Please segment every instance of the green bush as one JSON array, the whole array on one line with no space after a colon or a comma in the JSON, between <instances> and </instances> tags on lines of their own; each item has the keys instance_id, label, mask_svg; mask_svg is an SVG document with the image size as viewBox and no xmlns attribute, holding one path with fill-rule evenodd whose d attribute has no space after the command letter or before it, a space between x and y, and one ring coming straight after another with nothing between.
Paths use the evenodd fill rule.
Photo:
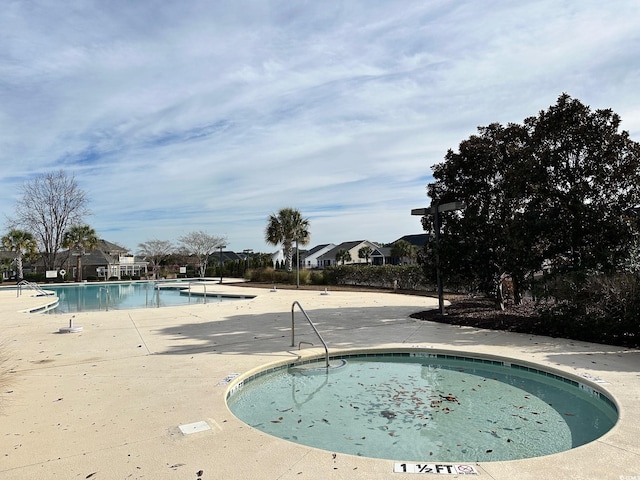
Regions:
<instances>
[{"instance_id":1,"label":"green bush","mask_svg":"<svg viewBox=\"0 0 640 480\"><path fill-rule=\"evenodd\" d=\"M370 287L393 288L396 286L400 289L405 290L420 290L428 286L422 267L416 264L410 265L385 265L381 266L363 265L340 265L331 267L325 270L325 277L328 284L369 286Z\"/></svg>"},{"instance_id":2,"label":"green bush","mask_svg":"<svg viewBox=\"0 0 640 480\"><path fill-rule=\"evenodd\" d=\"M47 281L46 276L46 274L42 273L28 273L24 275L24 279L30 282L37 283L42 283Z\"/></svg>"},{"instance_id":3,"label":"green bush","mask_svg":"<svg viewBox=\"0 0 640 480\"><path fill-rule=\"evenodd\" d=\"M610 275L596 275L574 274L552 279L547 285L547 298L537 304L542 320L546 324L549 335L570 337L579 340L634 347L640 345L640 278L639 274L622 273Z\"/></svg>"},{"instance_id":4,"label":"green bush","mask_svg":"<svg viewBox=\"0 0 640 480\"><path fill-rule=\"evenodd\" d=\"M301 285L348 285L387 288L391 289L396 287L403 290L417 290L424 289L429 286L425 279L421 265L387 265L383 266L361 265L339 265L320 270L313 270L301 269L299 273L299 280ZM274 269L270 267L249 269L245 273L245 279L255 282L281 284L296 284L296 271L288 272Z\"/></svg>"},{"instance_id":5,"label":"green bush","mask_svg":"<svg viewBox=\"0 0 640 480\"><path fill-rule=\"evenodd\" d=\"M312 270L310 271L309 272L309 279L311 284L316 285L327 285L328 283L326 275L324 270Z\"/></svg>"},{"instance_id":6,"label":"green bush","mask_svg":"<svg viewBox=\"0 0 640 480\"><path fill-rule=\"evenodd\" d=\"M248 269L245 274L245 278L250 281L263 283L286 284L295 284L296 279L295 276L295 272L288 272L280 270L276 270L271 267L263 267L265 268Z\"/></svg>"},{"instance_id":7,"label":"green bush","mask_svg":"<svg viewBox=\"0 0 640 480\"><path fill-rule=\"evenodd\" d=\"M307 285L311 283L311 274L309 270L304 269L300 269L298 275L300 276L298 277L300 285ZM294 270L294 275L295 277L296 273Z\"/></svg>"}]
</instances>

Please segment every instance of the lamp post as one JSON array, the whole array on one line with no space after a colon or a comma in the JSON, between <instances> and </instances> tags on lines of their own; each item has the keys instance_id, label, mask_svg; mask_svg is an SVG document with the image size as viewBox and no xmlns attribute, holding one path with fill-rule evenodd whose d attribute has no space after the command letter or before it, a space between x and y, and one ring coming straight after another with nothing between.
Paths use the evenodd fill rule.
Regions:
<instances>
[{"instance_id":1,"label":"lamp post","mask_svg":"<svg viewBox=\"0 0 640 480\"><path fill-rule=\"evenodd\" d=\"M220 267L220 279L219 284L222 284L223 282L223 264L222 249L227 247L224 245L220 245L219 259Z\"/></svg>"},{"instance_id":2,"label":"lamp post","mask_svg":"<svg viewBox=\"0 0 640 480\"><path fill-rule=\"evenodd\" d=\"M296 268L296 288L299 288L300 283L299 282L299 270L300 266L299 251L299 239L296 238L296 263L297 261Z\"/></svg>"},{"instance_id":3,"label":"lamp post","mask_svg":"<svg viewBox=\"0 0 640 480\"><path fill-rule=\"evenodd\" d=\"M243 252L245 255L245 272L249 269L250 265L250 254L253 253L253 249L244 249Z\"/></svg>"},{"instance_id":4,"label":"lamp post","mask_svg":"<svg viewBox=\"0 0 640 480\"><path fill-rule=\"evenodd\" d=\"M438 303L439 307L438 308L439 315L444 315L444 309L443 286L441 277L439 251L440 229L440 212L459 210L466 208L463 202L451 202L440 205L439 200L433 198L431 208L420 208L411 210L411 214L414 215L425 216L429 214L433 215L433 220L435 243L436 282L437 283Z\"/></svg>"}]
</instances>

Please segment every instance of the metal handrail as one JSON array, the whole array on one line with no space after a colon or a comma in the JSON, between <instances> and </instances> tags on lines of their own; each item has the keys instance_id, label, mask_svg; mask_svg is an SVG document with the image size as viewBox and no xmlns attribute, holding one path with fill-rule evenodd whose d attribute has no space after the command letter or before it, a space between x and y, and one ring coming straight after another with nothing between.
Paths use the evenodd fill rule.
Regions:
<instances>
[{"instance_id":1,"label":"metal handrail","mask_svg":"<svg viewBox=\"0 0 640 480\"><path fill-rule=\"evenodd\" d=\"M55 293L53 292L47 292L44 290L37 284L26 280L21 280L17 285L18 293L18 297L21 293L23 285L24 286L26 286L34 290L39 294L43 296L48 296L55 295Z\"/></svg>"},{"instance_id":2,"label":"metal handrail","mask_svg":"<svg viewBox=\"0 0 640 480\"><path fill-rule=\"evenodd\" d=\"M105 292L105 311L108 311L109 307L109 298L110 294L109 289L108 287L99 287L99 305L98 309L101 310L102 304L102 295L103 289Z\"/></svg>"},{"instance_id":3,"label":"metal handrail","mask_svg":"<svg viewBox=\"0 0 640 480\"><path fill-rule=\"evenodd\" d=\"M203 288L203 303L206 304L207 302L207 295L206 282L188 282L188 290L189 304L191 301L191 288L192 284L196 283L197 284L202 284Z\"/></svg>"},{"instance_id":4,"label":"metal handrail","mask_svg":"<svg viewBox=\"0 0 640 480\"><path fill-rule=\"evenodd\" d=\"M314 331L322 343L324 347L325 352L326 368L329 368L329 357L328 348L326 343L313 323L308 315L298 301L293 301L291 308L291 332L292 336L291 345L293 348L295 345L295 334L294 319L295 315L294 308L297 305L300 310L304 315Z\"/></svg>"}]
</instances>

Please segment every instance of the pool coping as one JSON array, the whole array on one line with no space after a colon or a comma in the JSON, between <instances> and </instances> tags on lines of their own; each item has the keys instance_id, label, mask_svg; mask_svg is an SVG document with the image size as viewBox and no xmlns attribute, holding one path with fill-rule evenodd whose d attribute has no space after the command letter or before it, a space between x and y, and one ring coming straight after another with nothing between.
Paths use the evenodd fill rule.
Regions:
<instances>
[{"instance_id":1,"label":"pool coping","mask_svg":"<svg viewBox=\"0 0 640 480\"><path fill-rule=\"evenodd\" d=\"M467 361L474 363L497 365L526 371L550 377L568 384L572 387L585 390L588 394L597 396L599 400L610 405L616 412L618 418L612 429L619 420L620 406L613 395L603 386L607 383L598 379L580 375L516 358L487 354L482 354L469 351L462 352L440 348L424 347L374 348L376 347L347 350L329 350L329 360L342 359L353 357L394 356L403 356L420 353L422 358L440 358ZM298 360L281 360L258 367L237 376L229 381L229 386L225 394L226 401L241 386L263 375L279 370L317 362L325 358L325 354L313 353L308 353L300 356Z\"/></svg>"}]
</instances>

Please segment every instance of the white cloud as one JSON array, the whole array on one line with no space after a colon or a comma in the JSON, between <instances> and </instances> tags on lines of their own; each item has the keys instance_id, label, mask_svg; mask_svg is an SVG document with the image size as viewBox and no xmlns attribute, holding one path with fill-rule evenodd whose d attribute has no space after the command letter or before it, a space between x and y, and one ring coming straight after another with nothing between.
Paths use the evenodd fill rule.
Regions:
<instances>
[{"instance_id":1,"label":"white cloud","mask_svg":"<svg viewBox=\"0 0 640 480\"><path fill-rule=\"evenodd\" d=\"M291 205L310 217L314 242L335 242L366 238L385 242L420 230L419 219L409 216L410 209L426 204L425 187L433 165L480 125L521 121L552 104L563 91L596 108L612 108L623 117L623 126L636 138L640 133L640 106L637 99L640 8L635 0L566 2L451 1L351 2L344 3L265 1L231 2L146 2L11 2L0 20L0 211L10 215L18 184L36 174L60 167L73 173L90 196L94 215L88 220L104 238L132 247L151 238L174 240L189 229L227 235L232 249L269 250L262 240L267 214Z\"/></svg>"}]
</instances>

